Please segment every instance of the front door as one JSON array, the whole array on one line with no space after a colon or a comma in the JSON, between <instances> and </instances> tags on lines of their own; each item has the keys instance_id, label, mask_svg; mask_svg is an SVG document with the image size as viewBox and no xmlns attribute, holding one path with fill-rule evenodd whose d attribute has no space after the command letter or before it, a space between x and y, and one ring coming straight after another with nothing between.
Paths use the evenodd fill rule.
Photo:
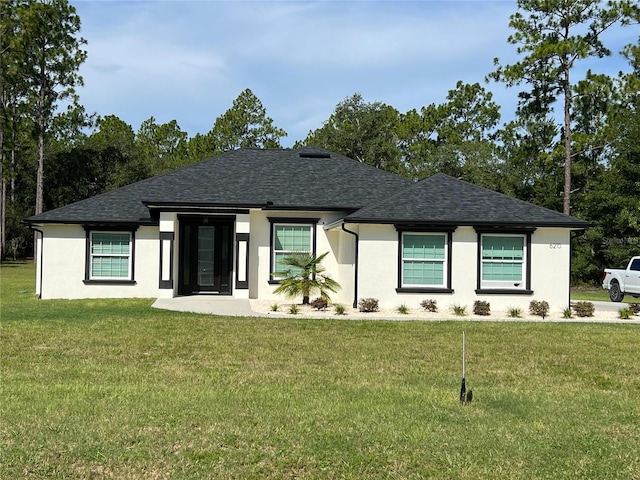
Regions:
<instances>
[{"instance_id":1,"label":"front door","mask_svg":"<svg viewBox=\"0 0 640 480\"><path fill-rule=\"evenodd\" d=\"M184 295L199 293L231 294L232 252L233 222L210 217L185 220L180 220L180 264L179 275L180 279L178 293Z\"/></svg>"}]
</instances>

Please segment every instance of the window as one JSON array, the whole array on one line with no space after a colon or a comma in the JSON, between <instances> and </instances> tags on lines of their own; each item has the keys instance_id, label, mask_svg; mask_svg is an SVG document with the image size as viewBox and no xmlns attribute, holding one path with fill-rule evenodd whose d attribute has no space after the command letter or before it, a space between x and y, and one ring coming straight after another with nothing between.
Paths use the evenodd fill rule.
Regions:
<instances>
[{"instance_id":1,"label":"window","mask_svg":"<svg viewBox=\"0 0 640 480\"><path fill-rule=\"evenodd\" d=\"M293 253L312 253L311 236L312 225L291 225L275 224L274 229L273 248L274 272L284 271L288 267L281 265L284 258Z\"/></svg>"},{"instance_id":2,"label":"window","mask_svg":"<svg viewBox=\"0 0 640 480\"><path fill-rule=\"evenodd\" d=\"M134 236L133 232L113 231L88 231L87 242L87 263L85 275L85 281L123 281L128 282L133 281L133 262Z\"/></svg>"},{"instance_id":3,"label":"window","mask_svg":"<svg viewBox=\"0 0 640 480\"><path fill-rule=\"evenodd\" d=\"M284 258L293 253L304 253L315 254L315 225L320 219L307 219L269 218L272 232L271 237L271 248L270 273L284 271L288 267L281 265ZM278 283L277 275L269 280Z\"/></svg>"},{"instance_id":4,"label":"window","mask_svg":"<svg viewBox=\"0 0 640 480\"><path fill-rule=\"evenodd\" d=\"M430 287L444 287L446 283L446 270L445 266L447 253L447 240L445 234L402 233L402 287L409 287L423 286Z\"/></svg>"},{"instance_id":5,"label":"window","mask_svg":"<svg viewBox=\"0 0 640 480\"><path fill-rule=\"evenodd\" d=\"M481 241L480 289L527 289L527 279L526 275L527 265L527 239L525 235L500 235L482 234Z\"/></svg>"},{"instance_id":6,"label":"window","mask_svg":"<svg viewBox=\"0 0 640 480\"><path fill-rule=\"evenodd\" d=\"M400 225L395 225L399 233L398 242L398 286L395 290L399 293L453 293L451 286L452 270L451 272L452 237L454 229L442 231L425 227L419 230L413 230Z\"/></svg>"}]
</instances>

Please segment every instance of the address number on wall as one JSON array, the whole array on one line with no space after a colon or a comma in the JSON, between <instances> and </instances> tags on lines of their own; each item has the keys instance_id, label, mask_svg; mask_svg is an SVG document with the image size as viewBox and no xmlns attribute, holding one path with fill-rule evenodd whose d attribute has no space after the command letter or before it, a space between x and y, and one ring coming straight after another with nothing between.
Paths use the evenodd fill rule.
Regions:
<instances>
[{"instance_id":1,"label":"address number on wall","mask_svg":"<svg viewBox=\"0 0 640 480\"><path fill-rule=\"evenodd\" d=\"M562 247L562 245L558 243L550 243L549 246L550 249L561 249Z\"/></svg>"}]
</instances>

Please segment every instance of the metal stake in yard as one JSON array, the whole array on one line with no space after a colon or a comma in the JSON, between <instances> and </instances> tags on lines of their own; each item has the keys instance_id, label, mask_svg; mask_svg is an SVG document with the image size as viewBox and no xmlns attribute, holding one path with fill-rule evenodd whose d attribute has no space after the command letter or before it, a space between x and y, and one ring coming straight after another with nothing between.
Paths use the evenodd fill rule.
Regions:
<instances>
[{"instance_id":1,"label":"metal stake in yard","mask_svg":"<svg viewBox=\"0 0 640 480\"><path fill-rule=\"evenodd\" d=\"M462 339L462 378L460 392L460 403L465 405L466 401L466 390L465 367L465 333L463 330Z\"/></svg>"},{"instance_id":2,"label":"metal stake in yard","mask_svg":"<svg viewBox=\"0 0 640 480\"><path fill-rule=\"evenodd\" d=\"M471 402L473 397L473 393L471 389L467 392L466 385L465 358L466 354L465 343L465 333L463 330L462 341L462 378L460 392L460 403L464 405Z\"/></svg>"}]
</instances>

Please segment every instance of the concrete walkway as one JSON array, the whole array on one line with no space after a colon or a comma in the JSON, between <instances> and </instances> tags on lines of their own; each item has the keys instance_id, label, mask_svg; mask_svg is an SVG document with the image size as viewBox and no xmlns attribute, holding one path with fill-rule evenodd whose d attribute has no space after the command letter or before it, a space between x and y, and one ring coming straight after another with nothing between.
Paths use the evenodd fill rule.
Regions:
<instances>
[{"instance_id":1,"label":"concrete walkway","mask_svg":"<svg viewBox=\"0 0 640 480\"><path fill-rule=\"evenodd\" d=\"M210 314L225 316L261 316L252 310L249 300L239 299L210 295L194 295L188 296L163 299L157 299L151 307L155 308L175 311Z\"/></svg>"}]
</instances>

